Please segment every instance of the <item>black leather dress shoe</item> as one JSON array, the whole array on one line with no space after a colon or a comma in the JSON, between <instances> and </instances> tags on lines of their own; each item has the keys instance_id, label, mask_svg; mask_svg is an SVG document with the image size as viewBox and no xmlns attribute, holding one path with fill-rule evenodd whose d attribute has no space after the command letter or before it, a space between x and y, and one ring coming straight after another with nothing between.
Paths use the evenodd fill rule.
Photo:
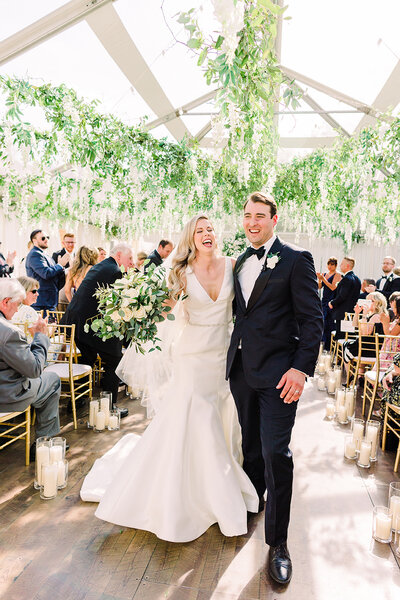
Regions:
<instances>
[{"instance_id":1,"label":"black leather dress shoe","mask_svg":"<svg viewBox=\"0 0 400 600\"><path fill-rule=\"evenodd\" d=\"M129 413L128 408L121 408L116 405L113 405L113 410L118 410L120 414L120 417L121 419L127 417Z\"/></svg>"},{"instance_id":2,"label":"black leather dress shoe","mask_svg":"<svg viewBox=\"0 0 400 600\"><path fill-rule=\"evenodd\" d=\"M292 575L292 564L286 542L274 547L270 547L268 563L268 571L271 578L279 584L287 584L290 582Z\"/></svg>"}]
</instances>

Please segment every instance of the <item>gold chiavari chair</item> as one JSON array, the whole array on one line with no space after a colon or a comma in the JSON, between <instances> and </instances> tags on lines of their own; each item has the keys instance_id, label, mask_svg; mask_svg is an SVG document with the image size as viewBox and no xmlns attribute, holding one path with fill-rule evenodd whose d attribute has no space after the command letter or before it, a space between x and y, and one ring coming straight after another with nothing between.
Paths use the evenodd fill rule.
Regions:
<instances>
[{"instance_id":1,"label":"gold chiavari chair","mask_svg":"<svg viewBox=\"0 0 400 600\"><path fill-rule=\"evenodd\" d=\"M340 339L336 341L336 347L335 362L334 360L336 366L343 366L343 345L345 341L349 340L356 339L358 335L356 326L353 332L345 332L345 337ZM350 323L353 321L354 315L356 313L345 313L344 321L348 321Z\"/></svg>"},{"instance_id":2,"label":"gold chiavari chair","mask_svg":"<svg viewBox=\"0 0 400 600\"><path fill-rule=\"evenodd\" d=\"M382 446L382 450L385 451L386 445L387 432L390 431L399 439L395 460L394 467L394 472L398 472L398 468L400 459L400 407L386 402L383 427Z\"/></svg>"},{"instance_id":3,"label":"gold chiavari chair","mask_svg":"<svg viewBox=\"0 0 400 600\"><path fill-rule=\"evenodd\" d=\"M57 311L59 310L51 311L47 311L47 314L49 322L50 323L54 322L55 323L59 324L61 320L65 313L64 311Z\"/></svg>"},{"instance_id":4,"label":"gold chiavari chair","mask_svg":"<svg viewBox=\"0 0 400 600\"><path fill-rule=\"evenodd\" d=\"M378 359L379 355L379 338L377 341L375 332L368 333L370 327L370 323L360 323L358 334L358 352L357 356L349 361L347 373L347 386L356 387L360 369L360 367L372 367Z\"/></svg>"},{"instance_id":5,"label":"gold chiavari chair","mask_svg":"<svg viewBox=\"0 0 400 600\"><path fill-rule=\"evenodd\" d=\"M374 403L384 374L391 365L395 354L400 352L400 336L381 335L375 334L377 359L373 368L365 372L364 390L363 394L362 413L364 417L365 409L368 402L368 415L367 420L371 419Z\"/></svg>"},{"instance_id":6,"label":"gold chiavari chair","mask_svg":"<svg viewBox=\"0 0 400 600\"><path fill-rule=\"evenodd\" d=\"M2 425L2 429L0 432L0 450L21 439L25 438L25 463L27 467L30 462L30 427L31 423L30 414L30 405L24 411L3 413L0 413L0 424ZM17 420L20 415L23 415L23 420L19 422ZM3 439L8 441L3 442ZM13 420L11 423L8 421ZM22 433L19 431L22 429Z\"/></svg>"},{"instance_id":7,"label":"gold chiavari chair","mask_svg":"<svg viewBox=\"0 0 400 600\"><path fill-rule=\"evenodd\" d=\"M48 355L48 365L44 371L51 371L57 373L61 379L62 387L61 397L71 401L73 415L74 427L77 430L76 404L76 400L85 396L92 398L92 366L76 363L75 336L75 325L60 325L55 324L49 326L49 335L51 344Z\"/></svg>"}]
</instances>

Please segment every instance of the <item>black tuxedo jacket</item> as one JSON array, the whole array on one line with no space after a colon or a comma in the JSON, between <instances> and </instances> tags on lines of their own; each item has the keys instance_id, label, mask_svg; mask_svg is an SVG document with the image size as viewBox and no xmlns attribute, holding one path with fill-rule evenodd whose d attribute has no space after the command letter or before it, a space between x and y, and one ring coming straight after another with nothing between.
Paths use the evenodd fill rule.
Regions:
<instances>
[{"instance_id":1,"label":"black tuxedo jacket","mask_svg":"<svg viewBox=\"0 0 400 600\"><path fill-rule=\"evenodd\" d=\"M58 264L58 258L64 256L66 253L66 249L64 248L60 249L62 250L57 251L52 254L52 257L56 264ZM65 265L65 267L63 268L67 269L71 266L69 262Z\"/></svg>"},{"instance_id":2,"label":"black tuxedo jacket","mask_svg":"<svg viewBox=\"0 0 400 600\"><path fill-rule=\"evenodd\" d=\"M242 350L242 360L245 378L248 384L255 389L275 387L284 373L292 367L312 376L318 355L323 328L323 320L321 303L318 293L317 279L312 256L308 251L283 242L277 237L269 253L279 253L280 259L273 269L265 268L257 279L246 307L238 278L244 259L244 253L238 258L234 273L236 319L227 358L227 377L228 379L240 342Z\"/></svg>"},{"instance_id":3,"label":"black tuxedo jacket","mask_svg":"<svg viewBox=\"0 0 400 600\"><path fill-rule=\"evenodd\" d=\"M115 338L103 341L90 330L88 334L84 332L84 327L87 321L98 314L98 304L94 294L97 288L103 285L110 285L123 276L121 270L114 258L110 257L91 267L68 306L63 319L64 324L76 324L76 337L79 345L79 340L105 352L120 352L122 345L120 341Z\"/></svg>"},{"instance_id":4,"label":"black tuxedo jacket","mask_svg":"<svg viewBox=\"0 0 400 600\"><path fill-rule=\"evenodd\" d=\"M146 260L147 261L144 268L144 272L146 272L148 268L151 264L155 264L157 266L161 265L164 262L156 249L154 251L149 254Z\"/></svg>"},{"instance_id":5,"label":"black tuxedo jacket","mask_svg":"<svg viewBox=\"0 0 400 600\"><path fill-rule=\"evenodd\" d=\"M380 285L382 277L378 279L376 285L378 289L375 291L380 291L386 298L388 300L391 294L396 291L400 291L400 277L396 276L392 273L387 280L382 290L379 290Z\"/></svg>"},{"instance_id":6,"label":"black tuxedo jacket","mask_svg":"<svg viewBox=\"0 0 400 600\"><path fill-rule=\"evenodd\" d=\"M336 289L336 296L331 302L333 309L333 318L338 321L344 319L345 313L348 312L354 312L354 306L356 305L360 295L361 285L360 279L355 275L353 271L349 271L340 281Z\"/></svg>"}]
</instances>

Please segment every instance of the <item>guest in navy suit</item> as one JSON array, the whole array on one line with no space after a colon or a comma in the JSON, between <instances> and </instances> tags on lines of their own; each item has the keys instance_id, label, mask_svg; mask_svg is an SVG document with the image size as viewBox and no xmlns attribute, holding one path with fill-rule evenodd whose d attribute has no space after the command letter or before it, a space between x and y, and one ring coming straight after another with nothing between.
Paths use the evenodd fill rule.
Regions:
<instances>
[{"instance_id":1,"label":"guest in navy suit","mask_svg":"<svg viewBox=\"0 0 400 600\"><path fill-rule=\"evenodd\" d=\"M150 253L147 257L147 261L145 261L144 271L146 272L148 268L151 264L155 264L157 266L161 265L163 262L169 255L172 251L174 247L172 242L166 239L162 239L159 243L158 247Z\"/></svg>"},{"instance_id":2,"label":"guest in navy suit","mask_svg":"<svg viewBox=\"0 0 400 600\"><path fill-rule=\"evenodd\" d=\"M258 492L262 511L264 491L268 492L265 519L265 538L270 547L268 568L270 576L279 583L286 584L291 578L292 566L287 544L293 476L293 460L289 446L298 401L302 393L307 375L313 375L323 329L322 311L313 259L308 251L283 242L273 234L278 218L275 199L255 191L244 205L244 229L251 246L238 258L234 273L236 319L227 358L227 375L236 404L241 425L244 461L243 467Z\"/></svg>"},{"instance_id":3,"label":"guest in navy suit","mask_svg":"<svg viewBox=\"0 0 400 600\"><path fill-rule=\"evenodd\" d=\"M48 310L56 310L58 301L58 296L59 290L65 285L65 265L70 261L70 255L66 253L58 259L58 265L45 251L48 247L49 236L44 233L40 228L32 232L30 237L33 247L28 254L26 258L25 264L27 275L38 281L40 285L38 297L36 302L32 307L39 311L43 309L45 317Z\"/></svg>"},{"instance_id":4,"label":"guest in navy suit","mask_svg":"<svg viewBox=\"0 0 400 600\"><path fill-rule=\"evenodd\" d=\"M336 329L335 339L341 339L345 337L345 333L340 330L341 322L345 316L345 312L354 313L354 308L359 298L361 287L361 280L355 275L353 271L355 264L355 260L350 257L344 257L340 265L340 269L344 276L337 286L336 291L336 297L332 299L328 306L333 310L333 317L335 320L335 331Z\"/></svg>"}]
</instances>

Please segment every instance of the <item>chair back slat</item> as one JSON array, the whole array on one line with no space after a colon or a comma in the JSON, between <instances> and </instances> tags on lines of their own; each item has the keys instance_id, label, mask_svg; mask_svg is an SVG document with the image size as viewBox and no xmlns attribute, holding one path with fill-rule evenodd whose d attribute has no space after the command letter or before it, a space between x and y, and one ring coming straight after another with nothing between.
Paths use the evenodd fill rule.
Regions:
<instances>
[{"instance_id":1,"label":"chair back slat","mask_svg":"<svg viewBox=\"0 0 400 600\"><path fill-rule=\"evenodd\" d=\"M53 364L57 363L68 362L71 367L76 353L75 346L75 325L62 325L55 323L48 325L48 332L50 340L50 346L48 352L48 362Z\"/></svg>"}]
</instances>

